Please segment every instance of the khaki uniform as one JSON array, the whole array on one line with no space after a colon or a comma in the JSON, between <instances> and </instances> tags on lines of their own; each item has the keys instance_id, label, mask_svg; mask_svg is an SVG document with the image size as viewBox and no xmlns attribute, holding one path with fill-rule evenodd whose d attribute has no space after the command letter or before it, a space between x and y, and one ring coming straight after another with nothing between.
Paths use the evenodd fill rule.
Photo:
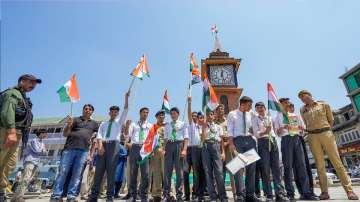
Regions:
<instances>
[{"instance_id":1,"label":"khaki uniform","mask_svg":"<svg viewBox=\"0 0 360 202\"><path fill-rule=\"evenodd\" d=\"M303 106L300 111L308 132L308 139L310 146L312 152L316 163L320 186L322 192L328 192L328 185L324 157L324 151L325 151L336 171L337 175L340 179L342 185L347 192L352 191L351 181L340 159L334 135L331 130L333 123L333 117L331 109L329 105L325 102L315 101L314 106Z\"/></svg>"},{"instance_id":2,"label":"khaki uniform","mask_svg":"<svg viewBox=\"0 0 360 202\"><path fill-rule=\"evenodd\" d=\"M162 188L164 175L163 170L164 172L164 155L162 154L157 150L156 150L153 155L150 159L150 177L151 193L152 197L161 197L162 195ZM164 126L160 126L162 127L158 128L158 132L160 139L160 145L159 149L165 149L163 148L164 138Z\"/></svg>"},{"instance_id":3,"label":"khaki uniform","mask_svg":"<svg viewBox=\"0 0 360 202\"><path fill-rule=\"evenodd\" d=\"M15 192L12 200L15 200L23 197L28 185L29 185L30 181L38 176L39 172L39 168L35 165L31 163L26 163L24 166L24 170L23 170L21 179L20 183Z\"/></svg>"},{"instance_id":4,"label":"khaki uniform","mask_svg":"<svg viewBox=\"0 0 360 202\"><path fill-rule=\"evenodd\" d=\"M17 143L10 147L5 148L4 144L7 137L6 129L2 128L0 128L0 193L4 193L6 192L6 188L9 184L8 180L8 176L13 172L16 167L16 164L18 155L19 143L21 141L17 141ZM17 139L20 140L22 136L21 131L17 129Z\"/></svg>"}]
</instances>

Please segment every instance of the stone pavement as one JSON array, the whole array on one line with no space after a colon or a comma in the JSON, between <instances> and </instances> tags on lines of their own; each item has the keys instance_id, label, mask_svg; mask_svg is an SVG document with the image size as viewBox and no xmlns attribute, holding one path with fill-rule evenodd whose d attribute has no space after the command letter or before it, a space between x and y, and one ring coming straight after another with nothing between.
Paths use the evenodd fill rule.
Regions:
<instances>
[{"instance_id":1,"label":"stone pavement","mask_svg":"<svg viewBox=\"0 0 360 202\"><path fill-rule=\"evenodd\" d=\"M327 200L330 202L342 202L347 201L347 198L345 193L342 187L341 186L338 186L334 187L330 187L329 190L331 200ZM32 202L44 202L49 201L49 196L44 196L44 197L40 199L38 198L28 199L25 201ZM359 196L360 194L360 186L354 186L354 190ZM232 194L233 193L229 192L228 191L229 201L233 201ZM316 189L316 193L319 194L320 192L320 191L317 187ZM104 199L100 199L99 202L105 202L105 200ZM125 200L114 200L120 202ZM321 202L325 202L327 201L323 201Z\"/></svg>"}]
</instances>

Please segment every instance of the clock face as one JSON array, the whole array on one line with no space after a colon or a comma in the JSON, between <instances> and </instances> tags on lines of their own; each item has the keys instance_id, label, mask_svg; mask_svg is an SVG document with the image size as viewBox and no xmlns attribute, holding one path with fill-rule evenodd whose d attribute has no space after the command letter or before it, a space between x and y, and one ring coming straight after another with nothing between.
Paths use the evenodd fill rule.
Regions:
<instances>
[{"instance_id":1,"label":"clock face","mask_svg":"<svg viewBox=\"0 0 360 202\"><path fill-rule=\"evenodd\" d=\"M235 77L234 65L210 65L209 68L209 75L210 83L214 86L236 86Z\"/></svg>"}]
</instances>

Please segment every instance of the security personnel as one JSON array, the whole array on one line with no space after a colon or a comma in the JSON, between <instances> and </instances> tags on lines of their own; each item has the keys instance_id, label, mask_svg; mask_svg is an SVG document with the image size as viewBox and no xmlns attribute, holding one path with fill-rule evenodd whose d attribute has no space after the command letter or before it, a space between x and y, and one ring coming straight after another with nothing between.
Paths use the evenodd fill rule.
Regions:
<instances>
[{"instance_id":1,"label":"security personnel","mask_svg":"<svg viewBox=\"0 0 360 202\"><path fill-rule=\"evenodd\" d=\"M156 126L158 127L157 132L159 136L160 141L160 145L159 146L150 159L150 170L151 176L150 174L151 182L151 194L153 198L152 199L153 202L160 202L161 200L162 193L162 189L164 173L163 174L164 166L164 150L163 146L164 136L164 130L165 122L164 124L165 114L165 110L161 110L157 112L155 116L157 120Z\"/></svg>"},{"instance_id":2,"label":"security personnel","mask_svg":"<svg viewBox=\"0 0 360 202\"><path fill-rule=\"evenodd\" d=\"M322 194L318 197L322 200L328 200L330 197L328 193L328 187L327 180L324 157L324 151L329 158L336 171L336 173L340 180L347 194L349 200L359 200L358 196L354 193L351 185L351 181L340 159L334 135L331 130L334 122L332 111L330 107L327 103L319 101L315 101L310 92L306 90L303 90L298 93L298 96L305 105L301 108L300 112L306 126L306 129L309 134L308 139L316 164L319 180L321 190Z\"/></svg>"},{"instance_id":3,"label":"security personnel","mask_svg":"<svg viewBox=\"0 0 360 202\"><path fill-rule=\"evenodd\" d=\"M202 130L201 139L204 140L204 144L202 154L202 159L205 170L206 179L208 191L210 196L210 201L217 201L217 194L216 196L214 177L215 177L216 184L217 188L217 192L219 196L221 202L227 202L227 199L223 177L223 165L221 157L221 151L223 147L222 140L223 131L221 126L220 126L214 122L215 118L214 112L210 111L207 112L206 123L202 118L199 124L202 125Z\"/></svg>"},{"instance_id":4,"label":"security personnel","mask_svg":"<svg viewBox=\"0 0 360 202\"><path fill-rule=\"evenodd\" d=\"M32 107L32 103L28 97L26 97L26 93L32 91L36 86L36 85L41 83L41 80L30 74L25 74L18 79L18 83L16 87L1 92L0 101L0 202L6 201L5 192L7 186L9 174L13 171L16 166L18 147L21 138L22 140L22 150L27 143L27 139L33 116L31 111Z\"/></svg>"}]
</instances>

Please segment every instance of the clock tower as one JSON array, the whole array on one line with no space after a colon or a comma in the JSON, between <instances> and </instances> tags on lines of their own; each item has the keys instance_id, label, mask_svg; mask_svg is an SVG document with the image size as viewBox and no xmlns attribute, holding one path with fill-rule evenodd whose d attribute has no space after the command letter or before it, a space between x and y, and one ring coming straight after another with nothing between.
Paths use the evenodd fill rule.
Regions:
<instances>
[{"instance_id":1,"label":"clock tower","mask_svg":"<svg viewBox=\"0 0 360 202\"><path fill-rule=\"evenodd\" d=\"M215 40L215 51L211 52L208 58L201 60L201 75L203 80L205 74L207 74L210 82L217 96L219 103L224 104L226 115L230 111L238 108L239 98L242 92L242 88L239 88L237 78L237 73L239 69L241 60L235 58L229 57L229 53L220 50L220 44L216 35Z\"/></svg>"}]
</instances>

